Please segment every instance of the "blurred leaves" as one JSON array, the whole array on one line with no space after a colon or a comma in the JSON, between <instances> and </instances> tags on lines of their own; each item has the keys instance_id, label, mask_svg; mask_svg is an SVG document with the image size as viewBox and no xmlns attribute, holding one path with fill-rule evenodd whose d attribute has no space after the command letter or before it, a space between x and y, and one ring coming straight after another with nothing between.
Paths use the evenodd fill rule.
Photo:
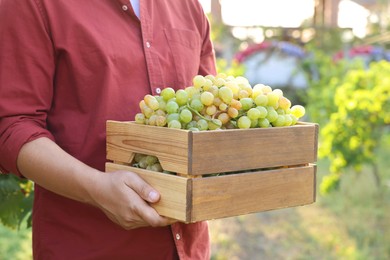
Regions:
<instances>
[{"instance_id":1,"label":"blurred leaves","mask_svg":"<svg viewBox=\"0 0 390 260\"><path fill-rule=\"evenodd\" d=\"M34 191L33 190L33 185L31 181L20 179L15 176L11 174L0 174L0 221L3 225L13 229L19 228L24 220L28 221L26 226L31 227L31 214Z\"/></svg>"},{"instance_id":2,"label":"blurred leaves","mask_svg":"<svg viewBox=\"0 0 390 260\"><path fill-rule=\"evenodd\" d=\"M390 63L386 61L377 61L366 64L359 59L334 61L331 56L318 50L314 50L315 55L306 65L306 69L315 67L315 78L311 70L309 76L311 84L308 93L307 109L310 115L310 119L320 124L320 138L319 157L330 159L330 174L323 179L320 189L322 193L327 193L337 188L340 176L347 168L351 168L357 172L361 171L363 165L370 165L375 169L377 164L376 153L386 132L383 130L390 125ZM373 174L378 175L374 169Z\"/></svg>"}]
</instances>

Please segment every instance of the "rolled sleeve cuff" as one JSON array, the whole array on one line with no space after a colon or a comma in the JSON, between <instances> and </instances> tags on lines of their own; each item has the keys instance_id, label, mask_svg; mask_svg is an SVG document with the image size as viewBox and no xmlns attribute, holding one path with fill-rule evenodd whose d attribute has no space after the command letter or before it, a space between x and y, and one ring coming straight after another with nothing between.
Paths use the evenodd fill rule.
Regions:
<instances>
[{"instance_id":1,"label":"rolled sleeve cuff","mask_svg":"<svg viewBox=\"0 0 390 260\"><path fill-rule=\"evenodd\" d=\"M17 167L17 159L22 146L26 143L42 137L46 137L54 141L54 138L51 133L47 130L36 124L32 122L16 123L11 126L5 131L0 135L0 171L4 174L11 173L21 178L25 178L19 171Z\"/></svg>"}]
</instances>

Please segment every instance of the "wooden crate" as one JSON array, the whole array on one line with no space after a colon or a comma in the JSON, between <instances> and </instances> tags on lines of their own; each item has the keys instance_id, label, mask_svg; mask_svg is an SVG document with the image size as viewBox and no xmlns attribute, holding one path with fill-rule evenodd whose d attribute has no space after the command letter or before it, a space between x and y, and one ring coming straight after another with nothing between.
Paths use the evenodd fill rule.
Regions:
<instances>
[{"instance_id":1,"label":"wooden crate","mask_svg":"<svg viewBox=\"0 0 390 260\"><path fill-rule=\"evenodd\" d=\"M311 123L301 123L290 127L223 130L219 131L207 131L197 132L136 124L132 122L107 121L107 159L114 162L106 164L106 171L127 170L135 172L161 193L161 200L153 206L161 215L177 219L184 222L192 222L233 216L275 209L309 204L315 201L315 182L317 153L318 125ZM147 154L157 156L164 170L180 173L180 176L148 171L130 166L136 153ZM208 174L233 172L240 171L236 174L206 177ZM202 174L204 178L191 178Z\"/></svg>"}]
</instances>

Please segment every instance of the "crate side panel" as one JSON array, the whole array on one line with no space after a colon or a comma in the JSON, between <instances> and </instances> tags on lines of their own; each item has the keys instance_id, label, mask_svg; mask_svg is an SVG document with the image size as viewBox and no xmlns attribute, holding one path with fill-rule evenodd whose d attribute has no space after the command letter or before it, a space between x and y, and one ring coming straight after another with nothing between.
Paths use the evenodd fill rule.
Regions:
<instances>
[{"instance_id":1,"label":"crate side panel","mask_svg":"<svg viewBox=\"0 0 390 260\"><path fill-rule=\"evenodd\" d=\"M193 139L192 174L202 174L244 170L292 165L297 165L317 162L317 149L318 129L316 124L301 124L289 127L262 128L239 130L230 130L203 132L194 132Z\"/></svg>"},{"instance_id":2,"label":"crate side panel","mask_svg":"<svg viewBox=\"0 0 390 260\"><path fill-rule=\"evenodd\" d=\"M122 170L131 171L136 173L160 193L161 197L159 202L151 205L160 215L180 220L185 222L188 221L188 180L185 178L173 175L162 173L149 171L137 168L111 163L106 163L106 171L110 172L118 170Z\"/></svg>"},{"instance_id":3,"label":"crate side panel","mask_svg":"<svg viewBox=\"0 0 390 260\"><path fill-rule=\"evenodd\" d=\"M107 159L120 162L130 163L135 153L140 153L157 156L162 166L165 170L184 173L188 172L188 142L188 132L175 129L169 129L165 127L153 127L145 125L140 125L133 122L129 122L107 121L106 141L107 145Z\"/></svg>"},{"instance_id":4,"label":"crate side panel","mask_svg":"<svg viewBox=\"0 0 390 260\"><path fill-rule=\"evenodd\" d=\"M276 170L249 173L197 179L193 179L192 206L192 214L191 221L197 221L228 217L282 208L291 207L313 203L315 200L315 180L316 168L313 164L309 166L290 168L283 168Z\"/></svg>"}]
</instances>

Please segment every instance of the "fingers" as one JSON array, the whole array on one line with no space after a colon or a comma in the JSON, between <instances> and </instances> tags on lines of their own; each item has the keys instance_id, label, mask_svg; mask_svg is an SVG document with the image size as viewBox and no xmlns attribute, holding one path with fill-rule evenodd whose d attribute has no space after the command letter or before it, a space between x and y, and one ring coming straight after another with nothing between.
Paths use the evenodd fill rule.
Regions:
<instances>
[{"instance_id":1,"label":"fingers","mask_svg":"<svg viewBox=\"0 0 390 260\"><path fill-rule=\"evenodd\" d=\"M154 208L149 205L159 201L160 197L159 193L139 176L132 172L119 171L117 172L110 173L111 178L116 175L116 179L121 181L117 182L113 182L115 191L121 191L124 193L120 197L124 196L122 201L116 201L115 203L121 204L120 208L116 207L112 207L109 209L105 210L106 215L114 222L126 229L130 229L148 226L157 227L170 225L176 222L175 220L160 216Z\"/></svg>"},{"instance_id":2,"label":"fingers","mask_svg":"<svg viewBox=\"0 0 390 260\"><path fill-rule=\"evenodd\" d=\"M159 201L160 197L160 194L151 186L147 183L140 177L137 174L133 173L129 173L132 175L128 177L130 178L125 179L125 184L130 188L135 191L138 195L146 201L151 203L155 203Z\"/></svg>"}]
</instances>

